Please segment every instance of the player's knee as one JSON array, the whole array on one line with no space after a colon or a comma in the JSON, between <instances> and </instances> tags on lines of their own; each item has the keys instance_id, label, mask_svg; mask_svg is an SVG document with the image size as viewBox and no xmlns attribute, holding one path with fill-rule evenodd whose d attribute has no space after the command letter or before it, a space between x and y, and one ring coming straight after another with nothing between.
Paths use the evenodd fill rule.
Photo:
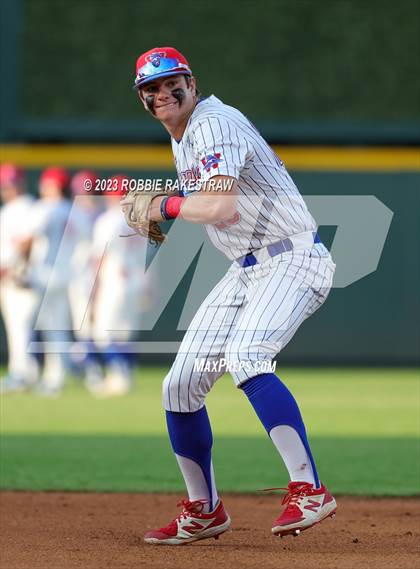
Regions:
<instances>
[{"instance_id":1,"label":"player's knee","mask_svg":"<svg viewBox=\"0 0 420 569\"><path fill-rule=\"evenodd\" d=\"M228 343L225 351L225 355L228 365L237 365L241 362L249 362L247 361L255 362L268 359L272 359L276 354L278 350L275 344L263 338L255 338L257 339L244 341L234 340Z\"/></svg>"},{"instance_id":2,"label":"player's knee","mask_svg":"<svg viewBox=\"0 0 420 569\"><path fill-rule=\"evenodd\" d=\"M195 358L188 357L184 358L177 358L163 382L163 406L165 410L183 412L193 412L199 410L204 404L206 396L210 390L215 381L221 374L210 374L204 369L199 369L195 367Z\"/></svg>"},{"instance_id":3,"label":"player's knee","mask_svg":"<svg viewBox=\"0 0 420 569\"><path fill-rule=\"evenodd\" d=\"M233 378L236 385L240 385L249 379L263 373L271 373L273 370L273 365L271 361L275 354L269 347L259 343L232 342L227 345L225 355L227 362L226 370L230 373Z\"/></svg>"},{"instance_id":4,"label":"player's knee","mask_svg":"<svg viewBox=\"0 0 420 569\"><path fill-rule=\"evenodd\" d=\"M238 367L242 361L247 361L253 358L249 351L249 345L237 342L230 342L226 347L225 353L225 357L227 362L227 370Z\"/></svg>"},{"instance_id":5,"label":"player's knee","mask_svg":"<svg viewBox=\"0 0 420 569\"><path fill-rule=\"evenodd\" d=\"M172 375L171 370L166 376L163 382L162 387L162 402L164 410L173 410L173 405L179 391L180 385L179 379L176 375Z\"/></svg>"},{"instance_id":6,"label":"player's knee","mask_svg":"<svg viewBox=\"0 0 420 569\"><path fill-rule=\"evenodd\" d=\"M192 398L194 382L192 380L192 373L193 369L189 357L184 357L180 358L178 355L170 370L164 379L162 387L163 406L165 410L182 412L189 411L190 404L188 400Z\"/></svg>"}]
</instances>

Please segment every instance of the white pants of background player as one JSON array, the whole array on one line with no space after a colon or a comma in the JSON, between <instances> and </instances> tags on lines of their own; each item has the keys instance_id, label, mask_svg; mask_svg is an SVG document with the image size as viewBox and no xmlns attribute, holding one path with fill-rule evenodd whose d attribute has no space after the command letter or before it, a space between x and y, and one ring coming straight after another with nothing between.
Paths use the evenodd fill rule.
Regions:
<instances>
[{"instance_id":1,"label":"white pants of background player","mask_svg":"<svg viewBox=\"0 0 420 569\"><path fill-rule=\"evenodd\" d=\"M44 366L42 374L42 385L48 390L55 391L59 391L64 385L69 359L68 352L71 345L71 325L70 310L67 291L67 287L61 286L54 287L50 286L46 292L40 293L40 308L36 322L35 329L39 331L44 345Z\"/></svg>"},{"instance_id":2,"label":"white pants of background player","mask_svg":"<svg viewBox=\"0 0 420 569\"><path fill-rule=\"evenodd\" d=\"M71 280L69 286L69 299L73 328L73 333L75 341L71 350L71 358L73 362L77 364L79 370L83 370L84 378L86 385L89 389L93 389L103 381L103 373L99 358L93 344L93 314L91 298L93 278L90 273L90 266L84 266L84 274L78 272Z\"/></svg>"},{"instance_id":3,"label":"white pants of background player","mask_svg":"<svg viewBox=\"0 0 420 569\"><path fill-rule=\"evenodd\" d=\"M106 381L111 391L114 389L120 392L129 391L132 385L132 358L127 351L129 342L133 340L140 329L141 316L140 303L144 286L140 278L132 279L128 281L121 279L116 275L113 280L101 280L97 292L93 312L93 338L96 345L103 355L106 368Z\"/></svg>"},{"instance_id":4,"label":"white pants of background player","mask_svg":"<svg viewBox=\"0 0 420 569\"><path fill-rule=\"evenodd\" d=\"M8 376L12 379L27 385L33 384L37 378L37 365L35 359L28 351L28 347L31 337L35 310L37 303L37 298L35 292L29 288L24 288L15 284L12 280L7 279L1 283L0 290L0 303L6 331L8 350Z\"/></svg>"}]
</instances>

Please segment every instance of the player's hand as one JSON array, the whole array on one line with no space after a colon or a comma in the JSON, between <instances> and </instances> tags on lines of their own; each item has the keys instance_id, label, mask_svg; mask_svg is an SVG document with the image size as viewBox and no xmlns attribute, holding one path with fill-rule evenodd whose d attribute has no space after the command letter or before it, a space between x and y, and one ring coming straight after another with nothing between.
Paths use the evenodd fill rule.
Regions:
<instances>
[{"instance_id":1,"label":"player's hand","mask_svg":"<svg viewBox=\"0 0 420 569\"><path fill-rule=\"evenodd\" d=\"M167 196L156 196L152 201L149 208L148 217L151 221L155 221L159 222L163 221L163 219L160 211L160 207L162 200Z\"/></svg>"}]
</instances>

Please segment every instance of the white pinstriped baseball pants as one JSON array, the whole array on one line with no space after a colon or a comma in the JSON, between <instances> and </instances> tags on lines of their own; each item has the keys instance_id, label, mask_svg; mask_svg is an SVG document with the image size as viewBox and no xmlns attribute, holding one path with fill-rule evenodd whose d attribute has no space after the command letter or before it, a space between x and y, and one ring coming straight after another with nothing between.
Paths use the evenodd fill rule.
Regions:
<instances>
[{"instance_id":1,"label":"white pinstriped baseball pants","mask_svg":"<svg viewBox=\"0 0 420 569\"><path fill-rule=\"evenodd\" d=\"M280 350L286 346L304 320L312 314L323 304L331 288L335 266L327 249L321 244L316 244L310 249L295 250L278 255L254 266L241 268L235 261L226 274L205 299L192 321L185 335L175 360L163 384L163 403L166 410L177 412L195 412L204 405L205 397L217 380L228 368L237 386L257 375L262 361L271 361ZM196 361L210 362L204 369L198 371ZM228 363L221 369L217 365L222 359ZM213 362L217 370L207 369Z\"/></svg>"}]
</instances>

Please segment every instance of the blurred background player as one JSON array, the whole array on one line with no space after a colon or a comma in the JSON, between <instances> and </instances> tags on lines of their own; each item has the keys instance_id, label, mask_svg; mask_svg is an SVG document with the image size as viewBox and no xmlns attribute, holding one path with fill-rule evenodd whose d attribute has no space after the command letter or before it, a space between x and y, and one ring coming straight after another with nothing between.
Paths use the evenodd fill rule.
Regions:
<instances>
[{"instance_id":1,"label":"blurred background player","mask_svg":"<svg viewBox=\"0 0 420 569\"><path fill-rule=\"evenodd\" d=\"M23 170L10 163L0 165L0 195L3 205L0 211L0 304L7 335L8 355L8 373L1 386L2 392L21 391L27 389L36 381L37 371L36 361L27 350L30 339L36 302L36 296L26 280L27 256L22 253L20 245L27 237L27 230L34 201L29 195L25 194L25 179Z\"/></svg>"},{"instance_id":2,"label":"blurred background player","mask_svg":"<svg viewBox=\"0 0 420 569\"><path fill-rule=\"evenodd\" d=\"M68 285L71 272L71 260L80 235L80 230L75 220L69 219L72 204L67 198L70 179L66 170L58 167L51 167L42 172L39 182L39 199L32 208L29 229L30 234L25 245L28 252L29 260L28 278L38 297L39 309L34 330L38 330L44 344L44 364L41 383L38 390L41 395L55 396L60 393L64 384L66 371L68 366L68 350L71 343L71 323L68 296Z\"/></svg>"},{"instance_id":3,"label":"blurred background player","mask_svg":"<svg viewBox=\"0 0 420 569\"><path fill-rule=\"evenodd\" d=\"M73 177L70 186L73 199L73 206L71 215L77 219L80 230L80 235L73 254L72 261L71 279L69 285L69 297L75 343L72 349L71 359L77 373L82 373L85 377L86 384L89 389L95 389L96 385L102 382L103 376L101 367L92 340L92 302L95 276L92 252L93 227L98 216L103 210L103 198L93 191L86 192L86 180L91 184L90 188L95 188L95 184L98 177L95 172L88 170L78 171Z\"/></svg>"},{"instance_id":4,"label":"blurred background player","mask_svg":"<svg viewBox=\"0 0 420 569\"><path fill-rule=\"evenodd\" d=\"M96 264L99 269L96 281L93 309L93 334L96 345L101 352L105 368L105 378L103 383L95 388L95 393L99 396L110 396L123 395L130 390L132 383L132 364L133 354L128 353L128 343L135 339L140 328L142 302L150 286L150 277L145 278L143 268L147 250L147 241L137 235L131 235L132 231L126 224L121 212L119 202L123 194L122 185L125 176L119 175L112 178L116 190L104 191L106 211L99 216L95 224L93 234L93 248Z\"/></svg>"}]
</instances>

